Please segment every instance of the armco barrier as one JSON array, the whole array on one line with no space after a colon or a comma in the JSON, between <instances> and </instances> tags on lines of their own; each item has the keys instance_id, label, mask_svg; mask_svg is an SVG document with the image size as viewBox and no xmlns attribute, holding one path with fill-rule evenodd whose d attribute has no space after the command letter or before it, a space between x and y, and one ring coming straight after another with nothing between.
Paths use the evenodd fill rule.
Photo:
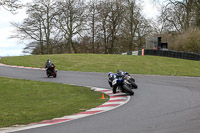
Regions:
<instances>
[{"instance_id":1,"label":"armco barrier","mask_svg":"<svg viewBox=\"0 0 200 133\"><path fill-rule=\"evenodd\" d=\"M200 54L185 52L181 51L165 50L158 50L148 49L144 49L144 55L149 55L162 56L169 57L178 58L192 60L200 61Z\"/></svg>"}]
</instances>

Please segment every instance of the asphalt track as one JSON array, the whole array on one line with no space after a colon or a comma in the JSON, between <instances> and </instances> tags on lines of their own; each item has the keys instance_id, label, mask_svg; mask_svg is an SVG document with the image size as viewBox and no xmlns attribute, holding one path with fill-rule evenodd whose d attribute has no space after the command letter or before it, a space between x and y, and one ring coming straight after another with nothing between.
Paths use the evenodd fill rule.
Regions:
<instances>
[{"instance_id":1,"label":"asphalt track","mask_svg":"<svg viewBox=\"0 0 200 133\"><path fill-rule=\"evenodd\" d=\"M134 76L139 87L139 89L135 90L135 94L128 103L120 107L110 111L71 121L53 125L36 128L20 131L18 133L200 133L200 79L198 78L181 77L165 76L156 76L134 75ZM69 84L73 84L85 86L91 86L105 88L110 89L107 83L107 74L103 73L72 72L62 71L58 71L58 78L46 78L45 72L40 70L32 70L6 67L0 66L0 76L40 81L56 82L60 83Z\"/></svg>"}]
</instances>

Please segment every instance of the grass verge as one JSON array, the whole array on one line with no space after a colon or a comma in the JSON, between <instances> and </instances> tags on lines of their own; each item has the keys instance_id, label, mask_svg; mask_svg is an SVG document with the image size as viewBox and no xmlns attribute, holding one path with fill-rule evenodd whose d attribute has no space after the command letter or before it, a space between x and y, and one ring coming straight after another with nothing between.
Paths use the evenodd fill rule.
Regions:
<instances>
[{"instance_id":1,"label":"grass verge","mask_svg":"<svg viewBox=\"0 0 200 133\"><path fill-rule=\"evenodd\" d=\"M198 61L187 60L181 59L164 57L154 56L139 56L121 55L117 55L85 54L60 54L56 55L36 55L26 56L10 57L4 58L0 61L1 63L6 62L6 64L14 65L18 65L32 67L44 67L45 62L49 58L56 66L58 70L75 71L98 72L104 72L106 73L110 71L115 72L116 72L117 69L121 69L130 73L135 74L161 75L165 75L186 76L200 76L200 62Z\"/></svg>"},{"instance_id":2,"label":"grass verge","mask_svg":"<svg viewBox=\"0 0 200 133\"><path fill-rule=\"evenodd\" d=\"M23 124L27 124L35 122L39 122L43 120L48 120L54 118L72 114L84 111L102 104L108 100L108 96L105 95L106 99L101 99L101 93L92 91L88 88L69 85L63 84L43 82L23 80L7 78L0 77L0 118L0 127L5 127L14 125L18 124L22 125Z\"/></svg>"}]
</instances>

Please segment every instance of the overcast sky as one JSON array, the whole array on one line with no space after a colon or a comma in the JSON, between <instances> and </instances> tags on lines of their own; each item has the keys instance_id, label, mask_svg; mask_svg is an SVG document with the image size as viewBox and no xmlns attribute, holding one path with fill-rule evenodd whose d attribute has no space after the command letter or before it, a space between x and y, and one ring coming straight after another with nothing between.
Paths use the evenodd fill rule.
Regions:
<instances>
[{"instance_id":1,"label":"overcast sky","mask_svg":"<svg viewBox=\"0 0 200 133\"><path fill-rule=\"evenodd\" d=\"M24 53L22 52L25 45L21 43L18 39L9 39L10 36L14 33L15 29L15 28L11 26L10 22L22 22L24 18L26 18L27 17L25 11L25 9L22 9L18 10L18 14L14 15L1 7L0 8L0 57L3 56L17 56L24 55ZM143 13L147 18L151 18L156 16L158 14L157 7L156 9L155 4L152 3L152 0L144 0L143 5ZM20 0L23 1L32 1L30 0Z\"/></svg>"}]
</instances>

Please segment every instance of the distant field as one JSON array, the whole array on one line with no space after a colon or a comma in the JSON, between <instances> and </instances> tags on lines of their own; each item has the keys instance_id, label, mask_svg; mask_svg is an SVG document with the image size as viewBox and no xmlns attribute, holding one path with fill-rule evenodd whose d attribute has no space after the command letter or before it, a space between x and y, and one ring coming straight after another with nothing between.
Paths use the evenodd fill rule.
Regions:
<instances>
[{"instance_id":1,"label":"distant field","mask_svg":"<svg viewBox=\"0 0 200 133\"><path fill-rule=\"evenodd\" d=\"M37 122L44 120L49 120L67 115L69 115L80 112L96 107L100 105L108 100L108 96L106 95L106 99L101 99L101 93L92 91L88 88L56 83L52 83L35 81L22 80L9 78L4 78L0 77L0 127L4 127L18 124L27 124Z\"/></svg>"},{"instance_id":2,"label":"distant field","mask_svg":"<svg viewBox=\"0 0 200 133\"><path fill-rule=\"evenodd\" d=\"M102 72L106 73L111 71L115 72L119 69L126 71L133 74L137 74L160 75L164 75L187 76L200 76L200 61L196 61L180 59L164 57L152 56L141 56L119 55L112 55L92 54L60 54L56 55L36 55L26 56L10 57L4 58L0 61L1 63L6 62L6 64L33 67L44 67L45 63L48 58L55 64L58 70L73 71L97 72Z\"/></svg>"}]
</instances>

